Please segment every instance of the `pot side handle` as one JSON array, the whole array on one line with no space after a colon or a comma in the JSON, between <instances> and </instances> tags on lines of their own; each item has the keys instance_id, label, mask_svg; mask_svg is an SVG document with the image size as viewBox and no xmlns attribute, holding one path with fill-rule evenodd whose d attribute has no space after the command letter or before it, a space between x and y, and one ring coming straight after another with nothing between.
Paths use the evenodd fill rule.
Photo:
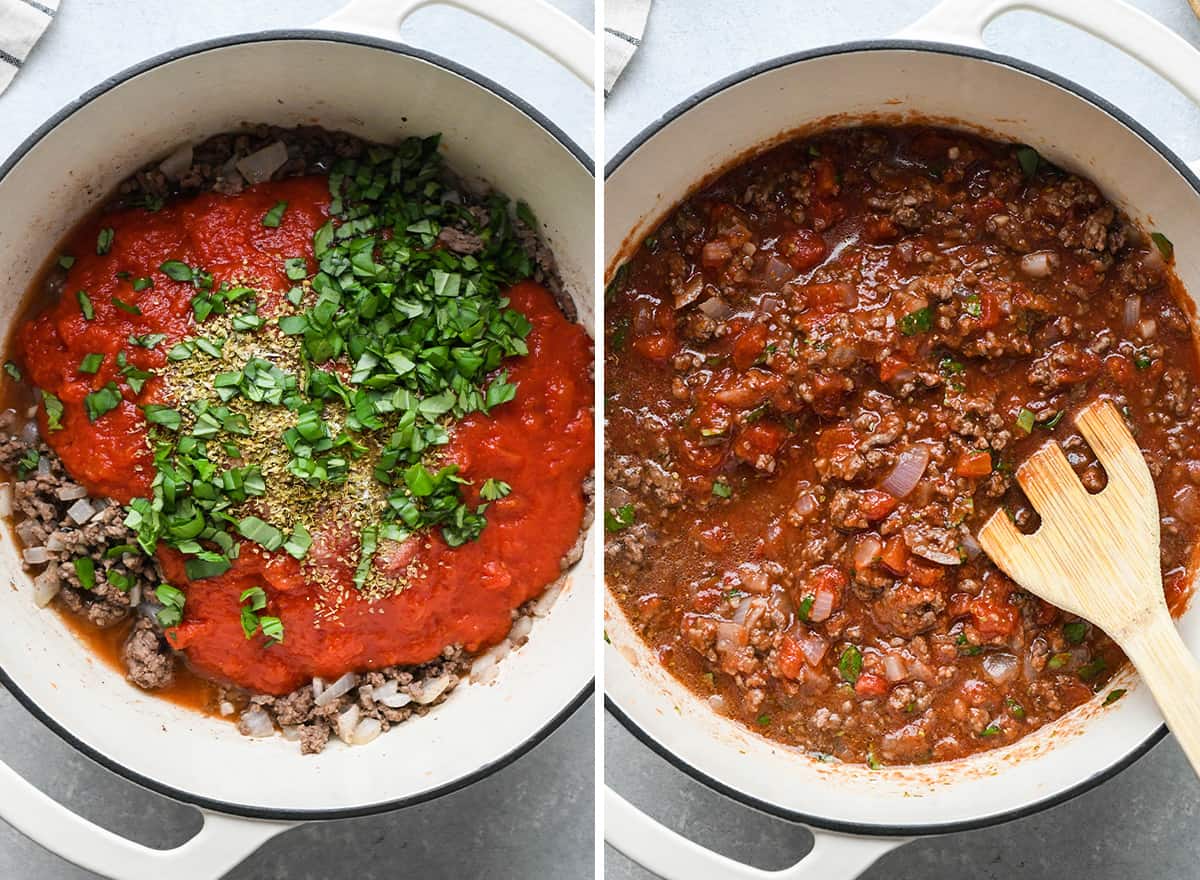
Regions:
<instances>
[{"instance_id":1,"label":"pot side handle","mask_svg":"<svg viewBox=\"0 0 1200 880\"><path fill-rule=\"evenodd\" d=\"M853 880L885 854L907 842L907 838L875 838L837 834L810 828L814 838L814 847L799 863L781 870L766 870L752 867L706 849L660 824L639 810L607 786L605 792L604 824L606 841L634 861L667 880L820 880Z\"/></svg>"},{"instance_id":2,"label":"pot side handle","mask_svg":"<svg viewBox=\"0 0 1200 880\"><path fill-rule=\"evenodd\" d=\"M984 48L983 33L989 23L1004 13L1021 10L1042 13L1093 35L1139 61L1171 83L1193 102L1200 105L1200 51L1153 17L1119 0L943 0L929 12L896 36L904 38L956 43Z\"/></svg>"},{"instance_id":3,"label":"pot side handle","mask_svg":"<svg viewBox=\"0 0 1200 880\"><path fill-rule=\"evenodd\" d=\"M144 846L106 830L77 815L41 791L4 763L0 762L0 818L46 849L83 868L116 880L213 880L223 875L271 838L295 825L238 818L203 810L204 826L195 836L174 849L160 850Z\"/></svg>"},{"instance_id":4,"label":"pot side handle","mask_svg":"<svg viewBox=\"0 0 1200 880\"><path fill-rule=\"evenodd\" d=\"M394 41L401 25L414 12L422 7L439 4L456 7L489 21L517 36L559 62L590 88L594 88L594 41L592 33L566 14L540 0L384 0L351 0L346 6L316 24L320 28L368 35Z\"/></svg>"}]
</instances>

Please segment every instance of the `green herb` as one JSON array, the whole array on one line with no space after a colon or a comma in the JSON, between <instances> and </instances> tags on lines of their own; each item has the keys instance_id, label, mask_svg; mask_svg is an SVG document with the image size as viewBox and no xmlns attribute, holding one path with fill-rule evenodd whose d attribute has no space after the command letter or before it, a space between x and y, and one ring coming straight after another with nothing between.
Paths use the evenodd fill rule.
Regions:
<instances>
[{"instance_id":1,"label":"green herb","mask_svg":"<svg viewBox=\"0 0 1200 880\"><path fill-rule=\"evenodd\" d=\"M82 588L89 591L95 587L95 565L94 560L89 557L83 557L73 560L73 567Z\"/></svg>"},{"instance_id":2,"label":"green herb","mask_svg":"<svg viewBox=\"0 0 1200 880\"><path fill-rule=\"evenodd\" d=\"M156 615L157 621L163 629L176 626L181 622L186 600L185 593L173 586L165 583L159 585L155 591L155 596L164 607Z\"/></svg>"},{"instance_id":3,"label":"green herb","mask_svg":"<svg viewBox=\"0 0 1200 880\"><path fill-rule=\"evenodd\" d=\"M195 344L189 341L178 343L169 350L167 354L168 360L173 361L179 361L186 360L192 357L195 351Z\"/></svg>"},{"instance_id":4,"label":"green herb","mask_svg":"<svg viewBox=\"0 0 1200 880\"><path fill-rule=\"evenodd\" d=\"M855 646L851 645L844 649L839 659L838 670L844 680L852 685L856 683L862 670L863 660L861 651Z\"/></svg>"},{"instance_id":5,"label":"green herb","mask_svg":"<svg viewBox=\"0 0 1200 880\"><path fill-rule=\"evenodd\" d=\"M712 486L712 495L721 498L730 498L732 494L732 489L730 485L723 480L717 479Z\"/></svg>"},{"instance_id":6,"label":"green herb","mask_svg":"<svg viewBox=\"0 0 1200 880\"><path fill-rule=\"evenodd\" d=\"M1006 697L1005 702L1012 717L1018 720L1024 720L1026 716L1026 713L1022 706L1011 697Z\"/></svg>"},{"instance_id":7,"label":"green herb","mask_svg":"<svg viewBox=\"0 0 1200 880\"><path fill-rule=\"evenodd\" d=\"M809 622L812 608L815 602L815 595L806 595L801 601L798 610L798 614L802 622Z\"/></svg>"},{"instance_id":8,"label":"green herb","mask_svg":"<svg viewBox=\"0 0 1200 880\"><path fill-rule=\"evenodd\" d=\"M1109 706L1117 701L1126 694L1126 689L1113 689L1106 697L1103 702L1102 706Z\"/></svg>"},{"instance_id":9,"label":"green herb","mask_svg":"<svg viewBox=\"0 0 1200 880\"><path fill-rule=\"evenodd\" d=\"M68 270L75 264L75 258L72 256L67 254L63 254L58 257L57 265L64 270Z\"/></svg>"},{"instance_id":10,"label":"green herb","mask_svg":"<svg viewBox=\"0 0 1200 880\"><path fill-rule=\"evenodd\" d=\"M619 508L607 510L605 514L605 529L609 532L617 532L631 525L635 520L635 510L633 504L626 504Z\"/></svg>"},{"instance_id":11,"label":"green herb","mask_svg":"<svg viewBox=\"0 0 1200 880\"><path fill-rule=\"evenodd\" d=\"M515 212L519 220L532 230L538 229L538 222L530 206L525 202L520 200L516 203Z\"/></svg>"},{"instance_id":12,"label":"green herb","mask_svg":"<svg viewBox=\"0 0 1200 880\"><path fill-rule=\"evenodd\" d=\"M771 717L767 714L763 714L756 719L756 723L760 726L769 726L771 723Z\"/></svg>"},{"instance_id":13,"label":"green herb","mask_svg":"<svg viewBox=\"0 0 1200 880\"><path fill-rule=\"evenodd\" d=\"M874 751L872 750L867 753L866 762L867 766L872 770L879 770L884 766L875 755Z\"/></svg>"},{"instance_id":14,"label":"green herb","mask_svg":"<svg viewBox=\"0 0 1200 880\"><path fill-rule=\"evenodd\" d=\"M143 407L143 411L149 423L161 426L170 431L178 431L182 423L182 417L179 411L164 405L149 404Z\"/></svg>"},{"instance_id":15,"label":"green herb","mask_svg":"<svg viewBox=\"0 0 1200 880\"><path fill-rule=\"evenodd\" d=\"M511 493L511 486L505 482L489 478L484 483L480 491L480 497L488 501L494 501L505 497Z\"/></svg>"},{"instance_id":16,"label":"green herb","mask_svg":"<svg viewBox=\"0 0 1200 880\"><path fill-rule=\"evenodd\" d=\"M1163 234L1158 232L1151 233L1151 238L1165 260L1172 261L1174 254L1174 247L1172 242Z\"/></svg>"},{"instance_id":17,"label":"green herb","mask_svg":"<svg viewBox=\"0 0 1200 880\"><path fill-rule=\"evenodd\" d=\"M89 374L96 374L103 362L104 356L98 353L90 353L83 358L79 366L79 372Z\"/></svg>"},{"instance_id":18,"label":"green herb","mask_svg":"<svg viewBox=\"0 0 1200 880\"><path fill-rule=\"evenodd\" d=\"M287 278L294 281L303 280L308 277L308 269L307 260L301 257L286 259L284 263L285 273Z\"/></svg>"},{"instance_id":19,"label":"green herb","mask_svg":"<svg viewBox=\"0 0 1200 880\"><path fill-rule=\"evenodd\" d=\"M134 575L123 573L115 569L109 569L106 573L106 578L107 582L123 592L128 592L133 586L135 582Z\"/></svg>"},{"instance_id":20,"label":"green herb","mask_svg":"<svg viewBox=\"0 0 1200 880\"><path fill-rule=\"evenodd\" d=\"M43 400L43 407L47 417L47 425L49 431L57 431L63 428L61 421L64 414L64 407L60 399L52 393L43 390L42 394Z\"/></svg>"},{"instance_id":21,"label":"green herb","mask_svg":"<svg viewBox=\"0 0 1200 880\"><path fill-rule=\"evenodd\" d=\"M980 318L982 314L982 307L980 297L973 293L964 299L963 310L970 316L976 318Z\"/></svg>"},{"instance_id":22,"label":"green herb","mask_svg":"<svg viewBox=\"0 0 1200 880\"><path fill-rule=\"evenodd\" d=\"M105 551L104 555L106 559L115 559L127 554L136 554L138 549L135 545L129 544L121 544L109 548Z\"/></svg>"},{"instance_id":23,"label":"green herb","mask_svg":"<svg viewBox=\"0 0 1200 880\"><path fill-rule=\"evenodd\" d=\"M129 362L125 351L120 351L116 360L119 371L135 394L140 394L146 381L153 377L154 373L139 368Z\"/></svg>"},{"instance_id":24,"label":"green herb","mask_svg":"<svg viewBox=\"0 0 1200 880\"><path fill-rule=\"evenodd\" d=\"M932 314L929 308L925 307L912 312L904 316L900 322L900 329L903 335L912 336L918 333L928 332L932 325Z\"/></svg>"},{"instance_id":25,"label":"green herb","mask_svg":"<svg viewBox=\"0 0 1200 880\"><path fill-rule=\"evenodd\" d=\"M98 235L96 249L98 255L107 255L111 249L115 235L114 229L106 227L102 229Z\"/></svg>"},{"instance_id":26,"label":"green herb","mask_svg":"<svg viewBox=\"0 0 1200 880\"><path fill-rule=\"evenodd\" d=\"M1103 658L1098 657L1081 667L1078 671L1079 677L1084 681L1089 681L1095 678L1104 672L1107 667Z\"/></svg>"},{"instance_id":27,"label":"green herb","mask_svg":"<svg viewBox=\"0 0 1200 880\"><path fill-rule=\"evenodd\" d=\"M263 615L259 617L259 624L263 635L267 637L267 647L284 641L284 626L280 618L272 616Z\"/></svg>"},{"instance_id":28,"label":"green herb","mask_svg":"<svg viewBox=\"0 0 1200 880\"><path fill-rule=\"evenodd\" d=\"M982 648L980 645L972 644L964 633L960 632L956 637L956 645L958 646L959 654L963 656L976 656L982 652Z\"/></svg>"},{"instance_id":29,"label":"green herb","mask_svg":"<svg viewBox=\"0 0 1200 880\"><path fill-rule=\"evenodd\" d=\"M1152 364L1152 358L1147 354L1143 352L1138 352L1134 358L1134 364L1137 369L1142 370L1149 368Z\"/></svg>"},{"instance_id":30,"label":"green herb","mask_svg":"<svg viewBox=\"0 0 1200 880\"><path fill-rule=\"evenodd\" d=\"M283 545L284 550L296 559L303 559L311 548L312 540L310 534L304 525L296 522L291 535Z\"/></svg>"},{"instance_id":31,"label":"green herb","mask_svg":"<svg viewBox=\"0 0 1200 880\"><path fill-rule=\"evenodd\" d=\"M133 335L129 337L130 344L149 349L153 349L167 338L167 334L158 333L153 334Z\"/></svg>"},{"instance_id":32,"label":"green herb","mask_svg":"<svg viewBox=\"0 0 1200 880\"><path fill-rule=\"evenodd\" d=\"M242 536L259 544L269 551L276 550L283 546L285 538L282 532L277 528L254 516L249 516L240 520L238 527L239 532Z\"/></svg>"},{"instance_id":33,"label":"green herb","mask_svg":"<svg viewBox=\"0 0 1200 880\"><path fill-rule=\"evenodd\" d=\"M1067 642L1073 645L1077 645L1083 642L1087 634L1088 628L1087 624L1081 621L1069 622L1063 626L1063 633Z\"/></svg>"},{"instance_id":34,"label":"green herb","mask_svg":"<svg viewBox=\"0 0 1200 880\"><path fill-rule=\"evenodd\" d=\"M160 264L159 270L173 280L181 282L189 282L194 280L194 272L192 268L183 262L176 260L170 260Z\"/></svg>"},{"instance_id":35,"label":"green herb","mask_svg":"<svg viewBox=\"0 0 1200 880\"><path fill-rule=\"evenodd\" d=\"M997 722L992 722L978 735L981 737L990 737L998 735L1002 733L1002 729Z\"/></svg>"},{"instance_id":36,"label":"green herb","mask_svg":"<svg viewBox=\"0 0 1200 880\"><path fill-rule=\"evenodd\" d=\"M40 454L35 448L29 448L18 462L18 475L20 479L23 479L36 469L40 461Z\"/></svg>"},{"instance_id":37,"label":"green herb","mask_svg":"<svg viewBox=\"0 0 1200 880\"><path fill-rule=\"evenodd\" d=\"M85 290L77 291L76 297L85 320L93 320L95 315L94 308L89 296Z\"/></svg>"},{"instance_id":38,"label":"green herb","mask_svg":"<svg viewBox=\"0 0 1200 880\"><path fill-rule=\"evenodd\" d=\"M287 201L279 201L262 217L262 224L264 227L275 228L279 227L288 205Z\"/></svg>"},{"instance_id":39,"label":"green herb","mask_svg":"<svg viewBox=\"0 0 1200 880\"><path fill-rule=\"evenodd\" d=\"M121 403L122 397L121 393L115 382L109 382L102 389L88 394L85 398L85 407L89 421L93 423L105 414L114 409Z\"/></svg>"},{"instance_id":40,"label":"green herb","mask_svg":"<svg viewBox=\"0 0 1200 880\"><path fill-rule=\"evenodd\" d=\"M22 374L18 366L12 361L6 361L4 364L4 370L13 380L18 382L22 381Z\"/></svg>"},{"instance_id":41,"label":"green herb","mask_svg":"<svg viewBox=\"0 0 1200 880\"><path fill-rule=\"evenodd\" d=\"M133 280L132 285L132 289L136 292L140 292L153 287L153 279L149 277L138 277Z\"/></svg>"},{"instance_id":42,"label":"green herb","mask_svg":"<svg viewBox=\"0 0 1200 880\"><path fill-rule=\"evenodd\" d=\"M1043 161L1039 153L1031 147L1023 146L1017 149L1016 153L1019 164L1026 178L1032 180L1036 175Z\"/></svg>"},{"instance_id":43,"label":"green herb","mask_svg":"<svg viewBox=\"0 0 1200 880\"><path fill-rule=\"evenodd\" d=\"M1023 407L1020 411L1016 421L1016 426L1021 429L1024 433L1028 434L1032 432L1035 422L1035 413Z\"/></svg>"}]
</instances>

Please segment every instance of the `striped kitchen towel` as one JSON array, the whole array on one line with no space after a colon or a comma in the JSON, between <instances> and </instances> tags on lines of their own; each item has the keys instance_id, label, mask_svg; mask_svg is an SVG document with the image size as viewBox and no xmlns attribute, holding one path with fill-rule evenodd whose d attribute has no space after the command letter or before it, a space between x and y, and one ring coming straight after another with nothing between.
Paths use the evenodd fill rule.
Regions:
<instances>
[{"instance_id":1,"label":"striped kitchen towel","mask_svg":"<svg viewBox=\"0 0 1200 880\"><path fill-rule=\"evenodd\" d=\"M58 10L59 0L0 0L0 93L6 89L21 67L33 47L50 24Z\"/></svg>"},{"instance_id":2,"label":"striped kitchen towel","mask_svg":"<svg viewBox=\"0 0 1200 880\"><path fill-rule=\"evenodd\" d=\"M605 97L610 93L617 79L640 46L652 0L606 0L604 8L604 44L605 80L604 85Z\"/></svg>"}]
</instances>

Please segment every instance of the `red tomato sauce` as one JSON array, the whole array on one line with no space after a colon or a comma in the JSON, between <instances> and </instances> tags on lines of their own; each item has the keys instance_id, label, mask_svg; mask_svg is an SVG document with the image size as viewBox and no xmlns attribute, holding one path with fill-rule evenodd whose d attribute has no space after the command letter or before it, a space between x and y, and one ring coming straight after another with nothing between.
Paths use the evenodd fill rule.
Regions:
<instances>
[{"instance_id":1,"label":"red tomato sauce","mask_svg":"<svg viewBox=\"0 0 1200 880\"><path fill-rule=\"evenodd\" d=\"M184 620L170 635L195 672L258 692L285 694L315 676L330 678L347 671L428 662L450 643L475 651L501 641L511 626L513 609L539 594L560 575L560 561L579 536L586 504L580 486L593 467L592 344L583 329L565 319L550 293L538 284L523 281L508 291L512 305L534 325L526 340L530 355L504 365L518 388L516 399L486 414L475 413L456 423L441 457L474 483L463 487L466 502L475 504L484 479L507 481L512 494L490 504L481 538L451 549L434 529L378 555L376 567L399 563L413 573L405 590L371 602L354 591L346 566L310 556L303 564L282 552L268 553L247 542L232 568L222 576L188 582L180 554L162 547L158 554L168 580L188 594ZM73 476L94 493L124 501L148 493L155 472L140 404L162 401L161 379L149 380L140 398L127 400L93 424L87 420L84 396L120 377L114 358L121 349L138 368L161 369L171 344L195 333L190 284L171 281L157 268L168 259L206 268L220 281L245 283L259 290L259 314L269 315L291 284L283 273L283 259L311 254L312 235L328 218L328 192L325 178L301 178L256 186L237 196L206 194L151 214L139 211L105 215L83 226L70 240L67 251L77 256L61 301L22 327L17 341L27 373L36 385L59 396L64 405L63 430L50 432L41 413L41 431ZM283 619L285 641L265 648L263 638L246 639L240 623L240 594L254 585L266 590L269 612ZM315 566L338 567L340 602L307 576ZM280 200L289 202L283 225L276 229L262 227L261 217ZM152 351L129 344L129 335L164 332L169 338ZM357 532L333 522L323 538L357 546ZM91 352L107 353L95 377L77 373L80 361ZM95 255L96 235L105 226L116 232L110 253ZM95 309L95 320L84 320L74 292L86 288ZM154 287L138 293L115 273L154 278ZM112 304L113 294L142 310L138 317Z\"/></svg>"}]
</instances>

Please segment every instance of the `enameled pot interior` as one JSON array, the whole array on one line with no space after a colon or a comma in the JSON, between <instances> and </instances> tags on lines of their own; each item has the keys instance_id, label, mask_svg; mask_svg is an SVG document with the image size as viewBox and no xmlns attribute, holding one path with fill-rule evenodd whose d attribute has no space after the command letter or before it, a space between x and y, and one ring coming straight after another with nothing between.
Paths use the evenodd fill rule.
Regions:
<instances>
[{"instance_id":1,"label":"enameled pot interior","mask_svg":"<svg viewBox=\"0 0 1200 880\"><path fill-rule=\"evenodd\" d=\"M1191 292L1200 292L1200 203L1195 178L1117 113L1051 79L996 57L955 48L893 44L838 47L782 61L746 78L735 78L649 133L611 165L606 183L605 262L610 273L628 254L626 242L639 242L696 184L733 161L791 131L871 121L898 122L926 119L991 132L995 137L1031 145L1054 162L1086 176L1147 229L1164 231L1175 243L1178 274ZM881 768L823 763L760 736L715 713L668 674L633 630L611 595L606 593L606 693L627 724L686 770L745 801L775 813L834 828L896 834L961 829L1013 817L1077 792L1138 755L1156 737L1162 722L1147 691L1126 671L1112 683L1131 692L1107 709L1098 705L1103 696L1012 746L943 765ZM1200 649L1200 614L1190 610L1178 623L1192 650Z\"/></svg>"},{"instance_id":2,"label":"enameled pot interior","mask_svg":"<svg viewBox=\"0 0 1200 880\"><path fill-rule=\"evenodd\" d=\"M188 53L115 84L65 116L12 165L0 181L0 274L5 294L0 300L0 327L8 334L27 286L64 232L110 193L117 183L147 161L166 156L179 144L251 123L318 124L383 142L442 131L447 163L466 178L479 178L532 205L589 333L593 322L593 176L572 151L524 110L468 77L395 47L309 35L232 41ZM343 815L407 803L470 780L542 736L577 700L592 680L592 599L594 535L549 616L536 622L529 643L505 660L493 685L463 685L428 716L397 727L367 746L350 749L337 743L318 756L301 756L296 742L242 737L226 722L174 706L130 686L119 672L94 659L51 611L37 609L8 529L0 539L0 563L12 586L0 593L5 638L0 639L0 668L28 705L95 757L160 791L233 812L278 816Z\"/></svg>"}]
</instances>

